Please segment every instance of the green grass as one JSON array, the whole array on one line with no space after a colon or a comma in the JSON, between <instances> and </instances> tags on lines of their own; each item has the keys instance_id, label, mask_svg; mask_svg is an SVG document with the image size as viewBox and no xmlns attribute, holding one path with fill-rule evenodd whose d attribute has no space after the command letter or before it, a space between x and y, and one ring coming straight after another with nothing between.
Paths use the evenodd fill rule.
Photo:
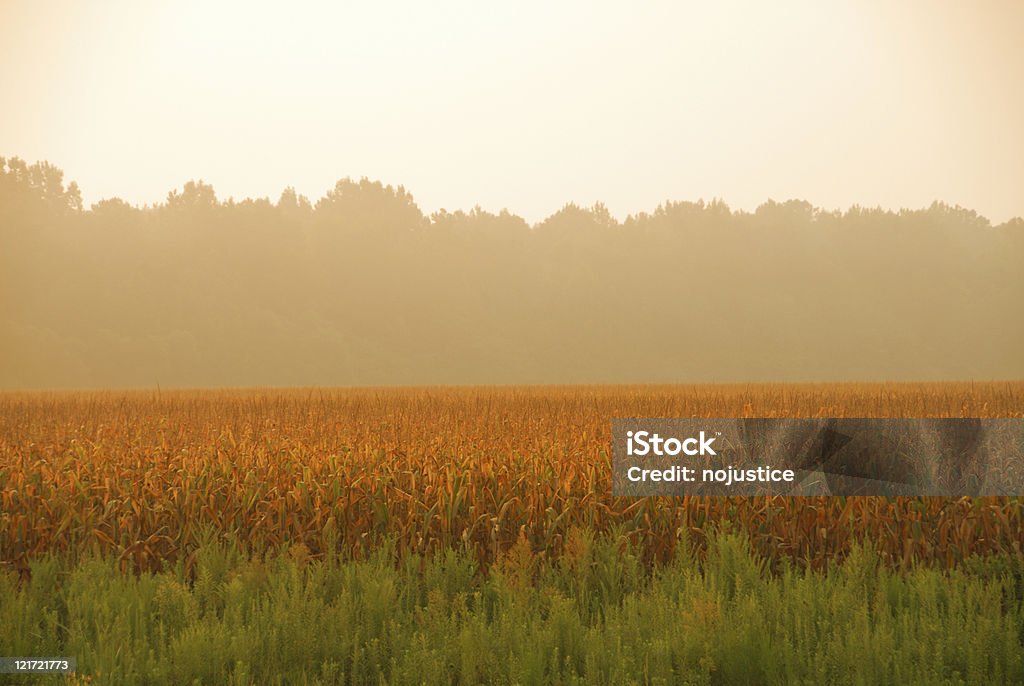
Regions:
<instances>
[{"instance_id":1,"label":"green grass","mask_svg":"<svg viewBox=\"0 0 1024 686\"><path fill-rule=\"evenodd\" d=\"M550 564L520 547L483 575L472 561L454 551L429 559L397 558L386 548L369 561L307 561L300 555L280 555L267 560L246 560L228 546L209 546L201 551L191 579L181 571L137 576L119 572L115 560L89 560L66 569L57 558L35 561L28 581L0 576L0 655L76 655L80 675L92 675L92 683L141 684L643 684L971 684L1024 683L1024 614L1020 559L988 558L949 572L925 568L896 572L888 570L869 549L860 549L824 574L787 569L772 575L751 555L744 539L725 533L711 543L706 560L698 561L684 551L669 565L647 573L630 550L576 531L563 558ZM62 683L64 677L1 676L9 683Z\"/></svg>"}]
</instances>

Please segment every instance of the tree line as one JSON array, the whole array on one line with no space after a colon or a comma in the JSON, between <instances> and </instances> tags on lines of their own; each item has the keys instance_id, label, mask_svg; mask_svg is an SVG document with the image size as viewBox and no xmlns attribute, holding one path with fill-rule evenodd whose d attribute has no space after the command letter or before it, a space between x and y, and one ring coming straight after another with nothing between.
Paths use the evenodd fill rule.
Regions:
<instances>
[{"instance_id":1,"label":"tree line","mask_svg":"<svg viewBox=\"0 0 1024 686\"><path fill-rule=\"evenodd\" d=\"M427 216L406 189L364 179L343 179L315 203L289 187L276 199L220 200L209 184L192 180L157 204L139 208L114 197L84 208L79 188L52 164L0 158L0 388L71 387L670 382L998 379L1024 377L1024 221L1018 218L996 226L973 211L936 202L924 209L895 211L860 207L828 212L801 200L766 202L752 212L733 210L721 201L669 202L619 221L601 204L584 208L571 203L534 225L508 211L440 211Z\"/></svg>"}]
</instances>

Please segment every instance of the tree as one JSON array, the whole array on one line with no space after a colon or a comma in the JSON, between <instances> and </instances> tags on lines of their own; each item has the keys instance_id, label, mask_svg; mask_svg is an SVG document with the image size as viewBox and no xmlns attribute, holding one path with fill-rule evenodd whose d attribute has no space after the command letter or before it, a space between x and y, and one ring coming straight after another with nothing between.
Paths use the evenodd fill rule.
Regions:
<instances>
[{"instance_id":1,"label":"tree","mask_svg":"<svg viewBox=\"0 0 1024 686\"><path fill-rule=\"evenodd\" d=\"M348 231L360 233L392 233L416 230L426 226L427 221L410 194L401 185L396 188L377 181L371 181L364 177L357 183L348 178L342 179L315 205L316 215L321 221Z\"/></svg>"},{"instance_id":2,"label":"tree","mask_svg":"<svg viewBox=\"0 0 1024 686\"><path fill-rule=\"evenodd\" d=\"M173 190L167 194L166 207L177 210L209 210L218 206L216 194L212 186L200 180L196 181L190 180L184 186L181 193Z\"/></svg>"}]
</instances>

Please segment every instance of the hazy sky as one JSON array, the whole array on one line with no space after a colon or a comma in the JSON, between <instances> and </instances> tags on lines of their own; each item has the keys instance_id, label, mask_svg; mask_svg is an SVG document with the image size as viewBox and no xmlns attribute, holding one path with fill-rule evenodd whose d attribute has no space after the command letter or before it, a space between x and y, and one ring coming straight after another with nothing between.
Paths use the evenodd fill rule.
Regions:
<instances>
[{"instance_id":1,"label":"hazy sky","mask_svg":"<svg viewBox=\"0 0 1024 686\"><path fill-rule=\"evenodd\" d=\"M507 207L533 222L568 202L603 202L620 218L664 201L720 197L735 207L752 209L765 200L798 197L830 209L850 206L921 207L936 199L967 206L999 222L1024 211L1024 2L987 0L712 2L389 2L257 3L0 0L0 155L52 161L81 184L86 203L116 195L135 203L157 202L192 177L212 182L220 197L277 196L289 184L316 200L341 176L365 176L408 187L423 210Z\"/></svg>"}]
</instances>

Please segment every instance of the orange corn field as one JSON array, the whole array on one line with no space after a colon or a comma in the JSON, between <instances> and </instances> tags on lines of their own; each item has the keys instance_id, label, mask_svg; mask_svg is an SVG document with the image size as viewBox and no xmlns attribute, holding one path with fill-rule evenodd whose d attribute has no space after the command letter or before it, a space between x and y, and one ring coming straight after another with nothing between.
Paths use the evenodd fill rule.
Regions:
<instances>
[{"instance_id":1,"label":"orange corn field","mask_svg":"<svg viewBox=\"0 0 1024 686\"><path fill-rule=\"evenodd\" d=\"M523 540L538 554L558 556L573 528L586 528L628 540L651 562L668 558L684 536L699 550L712 528L725 526L748 534L755 549L773 562L787 558L818 569L844 554L856 540L869 539L894 566L921 562L953 567L972 553L1021 552L1024 503L1018 498L615 498L611 496L610 420L616 417L1024 417L1024 383L949 384L414 388L406 389L17 393L0 394L0 564L22 572L31 559L47 553L77 556L93 553L115 553L126 569L146 570L193 562L196 549L211 537L231 541L252 555L286 547L316 557L333 550L358 557L389 539L399 552L462 548L486 565Z\"/></svg>"}]
</instances>

